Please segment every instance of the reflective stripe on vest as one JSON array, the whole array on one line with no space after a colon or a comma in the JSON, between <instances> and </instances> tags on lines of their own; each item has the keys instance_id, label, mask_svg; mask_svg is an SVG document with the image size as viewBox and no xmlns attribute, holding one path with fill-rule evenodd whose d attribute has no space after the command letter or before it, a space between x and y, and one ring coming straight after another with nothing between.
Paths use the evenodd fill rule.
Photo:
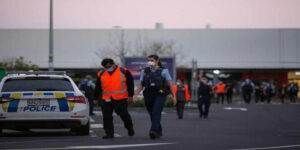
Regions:
<instances>
[{"instance_id":1,"label":"reflective stripe on vest","mask_svg":"<svg viewBox=\"0 0 300 150\"><path fill-rule=\"evenodd\" d=\"M101 80L100 81L101 83L103 92L102 93L102 98L105 99L103 100L112 98L117 100L120 99L128 98L128 92L126 87L125 86L126 82L125 84L124 74L118 66L111 76L109 73L105 71L101 76ZM117 80L112 78L114 74L115 74L118 73L120 74L120 76L119 80L121 82L116 84L122 84L120 85L119 86L122 89L118 90L117 90L111 87L107 89L107 87L102 87L104 86L106 86L108 81L103 81L103 75L106 75L105 79L106 78L108 78L112 80ZM106 88L106 90L113 89L113 91L105 91ZM104 82L106 83L105 85L103 84ZM118 85L116 85L117 86L118 88ZM115 76L114 78L116 78Z\"/></svg>"}]
</instances>

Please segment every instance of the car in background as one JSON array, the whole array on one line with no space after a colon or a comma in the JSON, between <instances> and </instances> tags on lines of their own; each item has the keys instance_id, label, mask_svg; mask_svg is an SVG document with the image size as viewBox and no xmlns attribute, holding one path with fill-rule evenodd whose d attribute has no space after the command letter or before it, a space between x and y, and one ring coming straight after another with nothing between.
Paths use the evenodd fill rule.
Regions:
<instances>
[{"instance_id":1,"label":"car in background","mask_svg":"<svg viewBox=\"0 0 300 150\"><path fill-rule=\"evenodd\" d=\"M69 128L78 135L89 135L89 131L90 127L89 122L89 106L88 101L82 92L78 88L71 78L64 73L66 72L13 72L15 73L10 73L5 76L0 83L0 135L4 129L24 130L35 129L44 129L65 128Z\"/></svg>"}]
</instances>

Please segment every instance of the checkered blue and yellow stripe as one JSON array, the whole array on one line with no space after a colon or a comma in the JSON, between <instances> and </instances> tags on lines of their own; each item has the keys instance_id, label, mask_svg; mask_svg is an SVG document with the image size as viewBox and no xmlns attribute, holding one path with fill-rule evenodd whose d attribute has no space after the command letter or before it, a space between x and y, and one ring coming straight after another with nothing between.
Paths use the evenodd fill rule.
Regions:
<instances>
[{"instance_id":1,"label":"checkered blue and yellow stripe","mask_svg":"<svg viewBox=\"0 0 300 150\"><path fill-rule=\"evenodd\" d=\"M63 98L67 97L74 96L74 93L64 92L36 92L32 93L28 92L29 93L9 93L1 94L0 97L6 98L10 98L14 99L7 102L3 102L1 105L4 112L17 112L19 107L20 99L33 98L42 98L57 99L58 107L59 105L59 110L60 112L64 112L73 111L75 104L74 102L68 101L65 99Z\"/></svg>"}]
</instances>

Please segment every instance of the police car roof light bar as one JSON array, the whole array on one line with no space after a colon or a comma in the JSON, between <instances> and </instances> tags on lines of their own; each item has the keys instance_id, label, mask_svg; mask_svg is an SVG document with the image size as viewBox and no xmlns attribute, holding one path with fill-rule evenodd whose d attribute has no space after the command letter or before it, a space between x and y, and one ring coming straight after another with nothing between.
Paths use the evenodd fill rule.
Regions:
<instances>
[{"instance_id":1,"label":"police car roof light bar","mask_svg":"<svg viewBox=\"0 0 300 150\"><path fill-rule=\"evenodd\" d=\"M66 71L13 71L11 72L7 72L6 75L66 75Z\"/></svg>"}]
</instances>

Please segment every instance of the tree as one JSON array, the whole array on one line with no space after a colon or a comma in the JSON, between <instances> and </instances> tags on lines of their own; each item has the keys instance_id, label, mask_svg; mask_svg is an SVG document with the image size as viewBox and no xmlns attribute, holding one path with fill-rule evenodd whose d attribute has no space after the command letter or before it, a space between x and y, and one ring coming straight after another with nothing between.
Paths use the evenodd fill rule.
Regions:
<instances>
[{"instance_id":1,"label":"tree","mask_svg":"<svg viewBox=\"0 0 300 150\"><path fill-rule=\"evenodd\" d=\"M0 63L0 68L3 68L7 71L27 71L31 70L35 71L39 69L38 65L32 64L31 61L26 61L25 62L24 57L21 57L17 58L13 58L5 60L1 62Z\"/></svg>"},{"instance_id":2,"label":"tree","mask_svg":"<svg viewBox=\"0 0 300 150\"><path fill-rule=\"evenodd\" d=\"M151 41L145 44L144 48L139 50L140 55L143 56L147 56L153 54L155 54L165 56L173 56L177 53L179 53L175 47L175 46L174 42L170 41L164 41L160 40L162 41Z\"/></svg>"},{"instance_id":3,"label":"tree","mask_svg":"<svg viewBox=\"0 0 300 150\"><path fill-rule=\"evenodd\" d=\"M119 30L121 31L117 31L117 33L110 36L109 37L108 41L105 43L109 43L106 45L102 45L100 49L94 53L101 59L107 58L109 57L115 60L116 62L117 63L122 64L123 58L124 57L130 53L130 42L126 39L128 39L126 34L124 30Z\"/></svg>"},{"instance_id":4,"label":"tree","mask_svg":"<svg viewBox=\"0 0 300 150\"><path fill-rule=\"evenodd\" d=\"M131 39L132 41L128 38L128 35L124 30L120 29L120 30L113 31L111 35L108 35L108 40L104 43L108 43L107 44L103 44L99 50L94 53L101 59L108 58L106 57L112 58L117 62L115 63L123 64L123 57L128 56L148 56L152 54L156 54L160 56L172 56L170 57L176 56L177 61L178 60L183 60L184 56L184 53L182 52L182 48L173 41L171 40L149 40L149 38L143 34L137 34L135 40ZM131 43L135 43L135 45L131 45Z\"/></svg>"},{"instance_id":5,"label":"tree","mask_svg":"<svg viewBox=\"0 0 300 150\"><path fill-rule=\"evenodd\" d=\"M145 41L142 42L138 41L143 44L135 44L140 48L137 48L136 56L148 56L152 54L155 54L161 56L166 56L171 57L175 56L176 58L176 60L183 60L184 58L185 57L181 47L175 44L175 42L171 41L164 40L154 41L147 41L147 39L145 43Z\"/></svg>"}]
</instances>

